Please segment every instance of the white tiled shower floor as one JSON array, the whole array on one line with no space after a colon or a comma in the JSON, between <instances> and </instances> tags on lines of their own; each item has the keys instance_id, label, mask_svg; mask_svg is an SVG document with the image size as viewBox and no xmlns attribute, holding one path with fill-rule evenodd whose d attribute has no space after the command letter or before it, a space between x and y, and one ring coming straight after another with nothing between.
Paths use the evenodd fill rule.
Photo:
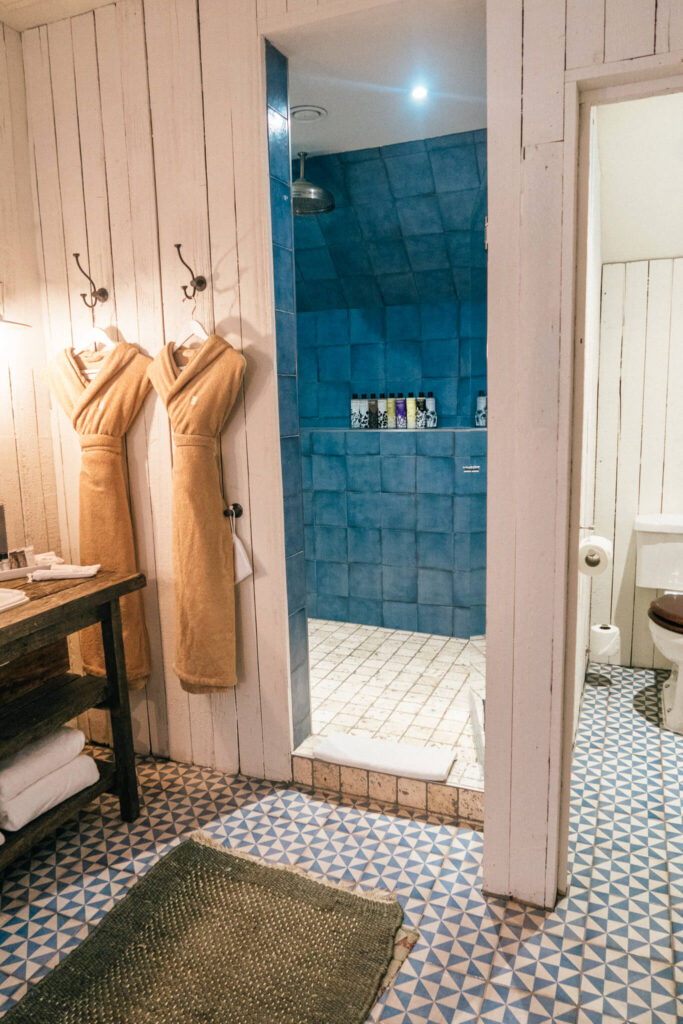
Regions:
<instances>
[{"instance_id":1,"label":"white tiled shower floor","mask_svg":"<svg viewBox=\"0 0 683 1024\"><path fill-rule=\"evenodd\" d=\"M309 655L313 737L298 748L297 753L309 755L313 738L336 732L359 734L397 741L415 746L444 747L456 750L457 755L449 780L451 784L481 789L483 778L476 756L470 720L469 687L483 697L485 690L485 637L462 639L348 623L309 619Z\"/></svg>"}]
</instances>

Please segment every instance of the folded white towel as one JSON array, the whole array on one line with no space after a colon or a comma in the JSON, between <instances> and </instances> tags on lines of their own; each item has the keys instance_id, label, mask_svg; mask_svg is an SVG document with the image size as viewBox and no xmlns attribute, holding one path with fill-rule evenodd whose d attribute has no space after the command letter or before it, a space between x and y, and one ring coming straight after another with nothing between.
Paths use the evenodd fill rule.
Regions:
<instances>
[{"instance_id":1,"label":"folded white towel","mask_svg":"<svg viewBox=\"0 0 683 1024\"><path fill-rule=\"evenodd\" d=\"M72 761L31 785L12 800L0 803L0 828L10 831L16 831L68 798L95 783L99 777L99 772L96 762L88 755L80 755Z\"/></svg>"},{"instance_id":2,"label":"folded white towel","mask_svg":"<svg viewBox=\"0 0 683 1024\"><path fill-rule=\"evenodd\" d=\"M82 731L67 726L63 726L54 732L25 746L17 753L0 761L0 803L4 804L15 797L34 783L72 761L80 754L84 747L85 737Z\"/></svg>"},{"instance_id":3,"label":"folded white towel","mask_svg":"<svg viewBox=\"0 0 683 1024\"><path fill-rule=\"evenodd\" d=\"M66 564L54 565L48 569L37 569L29 575L29 580L34 581L55 580L77 578L87 578L95 576L101 567L100 564L85 566Z\"/></svg>"},{"instance_id":4,"label":"folded white towel","mask_svg":"<svg viewBox=\"0 0 683 1024\"><path fill-rule=\"evenodd\" d=\"M28 601L28 597L25 592L8 588L0 588L0 612L11 609Z\"/></svg>"}]
</instances>

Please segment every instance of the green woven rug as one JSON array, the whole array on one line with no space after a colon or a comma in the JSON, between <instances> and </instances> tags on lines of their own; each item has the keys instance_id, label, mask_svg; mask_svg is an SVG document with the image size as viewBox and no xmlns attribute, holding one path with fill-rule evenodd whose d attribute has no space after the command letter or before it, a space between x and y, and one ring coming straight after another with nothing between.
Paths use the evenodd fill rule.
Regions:
<instances>
[{"instance_id":1,"label":"green woven rug","mask_svg":"<svg viewBox=\"0 0 683 1024\"><path fill-rule=\"evenodd\" d=\"M361 1024L366 1020L394 956L394 944L404 916L396 899L360 896L291 871L270 867L217 848L199 835L175 848L144 876L91 934L4 1017L3 1024Z\"/></svg>"}]
</instances>

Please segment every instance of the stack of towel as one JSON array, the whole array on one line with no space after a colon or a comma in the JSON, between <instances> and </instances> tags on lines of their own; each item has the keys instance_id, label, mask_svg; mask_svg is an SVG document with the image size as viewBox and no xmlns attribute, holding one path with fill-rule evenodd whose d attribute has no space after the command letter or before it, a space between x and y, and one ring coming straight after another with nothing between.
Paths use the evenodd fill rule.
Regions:
<instances>
[{"instance_id":1,"label":"stack of towel","mask_svg":"<svg viewBox=\"0 0 683 1024\"><path fill-rule=\"evenodd\" d=\"M16 754L0 761L0 830L16 831L63 801L95 783L99 778L99 771L94 758L81 754L86 739L80 730L64 726L55 732L28 745Z\"/></svg>"}]
</instances>

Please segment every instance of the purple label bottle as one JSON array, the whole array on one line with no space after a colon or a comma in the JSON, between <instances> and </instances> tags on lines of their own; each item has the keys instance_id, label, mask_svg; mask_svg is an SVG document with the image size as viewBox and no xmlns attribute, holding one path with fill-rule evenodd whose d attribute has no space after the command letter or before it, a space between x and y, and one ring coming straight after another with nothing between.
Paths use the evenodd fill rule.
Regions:
<instances>
[{"instance_id":1,"label":"purple label bottle","mask_svg":"<svg viewBox=\"0 0 683 1024\"><path fill-rule=\"evenodd\" d=\"M406 400L402 393L399 393L396 402L396 428L407 428L407 421Z\"/></svg>"}]
</instances>

